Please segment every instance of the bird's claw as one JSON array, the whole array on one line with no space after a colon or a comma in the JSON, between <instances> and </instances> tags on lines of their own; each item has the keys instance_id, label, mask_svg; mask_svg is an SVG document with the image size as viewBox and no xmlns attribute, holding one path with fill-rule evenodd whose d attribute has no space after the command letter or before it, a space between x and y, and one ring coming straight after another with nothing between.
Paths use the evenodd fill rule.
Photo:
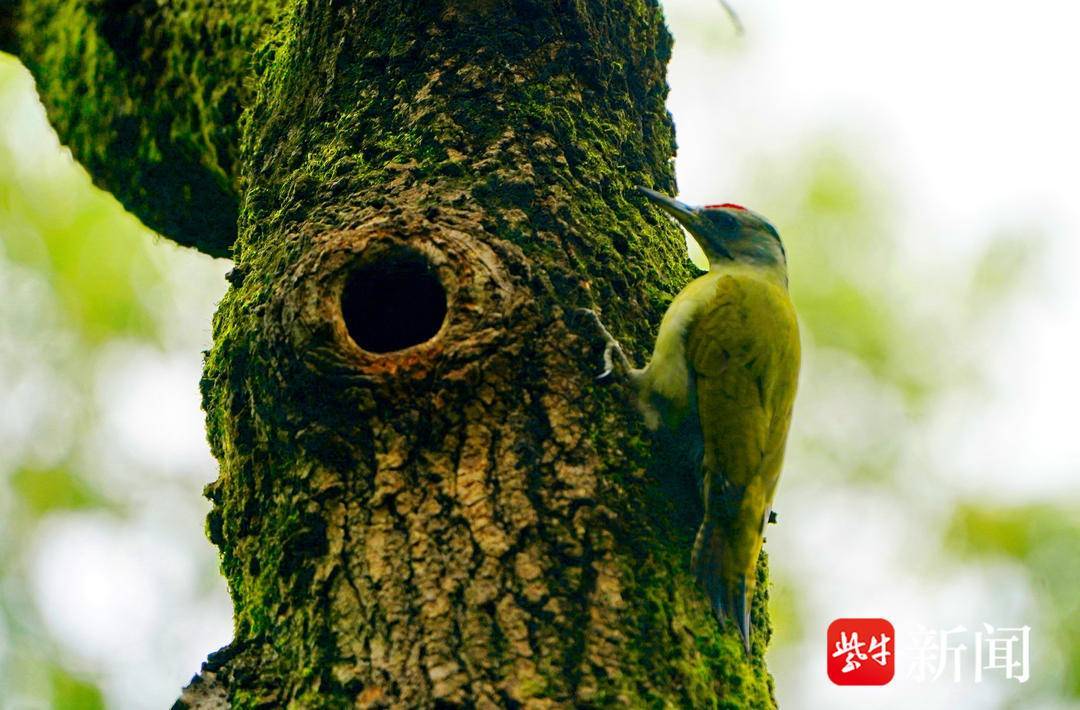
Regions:
<instances>
[{"instance_id":1,"label":"bird's claw","mask_svg":"<svg viewBox=\"0 0 1080 710\"><path fill-rule=\"evenodd\" d=\"M598 380L604 379L611 375L614 370L613 353L618 352L622 360L626 359L622 351L621 346L618 342L613 340L606 343L603 355L604 370L601 374L597 376Z\"/></svg>"},{"instance_id":2,"label":"bird's claw","mask_svg":"<svg viewBox=\"0 0 1080 710\"><path fill-rule=\"evenodd\" d=\"M591 318L601 333L605 341L605 348L603 354L604 371L596 379L601 380L610 376L614 371L614 354L618 355L620 362L628 372L633 369L620 344L611 334L603 324L596 312L587 308L577 308L579 312L586 314Z\"/></svg>"}]
</instances>

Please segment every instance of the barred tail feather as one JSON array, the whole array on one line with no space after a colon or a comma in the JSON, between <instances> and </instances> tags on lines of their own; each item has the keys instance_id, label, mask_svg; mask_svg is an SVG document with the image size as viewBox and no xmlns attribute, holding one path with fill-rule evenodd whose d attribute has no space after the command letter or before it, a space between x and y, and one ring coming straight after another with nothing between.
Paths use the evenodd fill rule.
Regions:
<instances>
[{"instance_id":1,"label":"barred tail feather","mask_svg":"<svg viewBox=\"0 0 1080 710\"><path fill-rule=\"evenodd\" d=\"M748 595L748 586L745 574L725 571L722 564L722 547L724 543L722 537L716 534L714 527L706 522L699 528L692 555L692 568L699 582L705 589L714 613L719 621L723 622L725 618L730 619L740 631L746 653L750 654L750 619L751 601Z\"/></svg>"}]
</instances>

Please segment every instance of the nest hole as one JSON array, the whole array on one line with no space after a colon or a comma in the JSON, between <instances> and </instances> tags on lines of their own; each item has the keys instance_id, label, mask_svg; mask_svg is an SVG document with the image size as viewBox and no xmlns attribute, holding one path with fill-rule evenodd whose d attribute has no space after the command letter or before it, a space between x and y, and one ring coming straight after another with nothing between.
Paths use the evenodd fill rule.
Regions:
<instances>
[{"instance_id":1,"label":"nest hole","mask_svg":"<svg viewBox=\"0 0 1080 710\"><path fill-rule=\"evenodd\" d=\"M431 263L420 254L409 251L396 251L360 265L347 279L342 295L342 313L348 333L359 347L369 352L381 354L397 351L428 341L439 332L447 314L446 293Z\"/></svg>"}]
</instances>

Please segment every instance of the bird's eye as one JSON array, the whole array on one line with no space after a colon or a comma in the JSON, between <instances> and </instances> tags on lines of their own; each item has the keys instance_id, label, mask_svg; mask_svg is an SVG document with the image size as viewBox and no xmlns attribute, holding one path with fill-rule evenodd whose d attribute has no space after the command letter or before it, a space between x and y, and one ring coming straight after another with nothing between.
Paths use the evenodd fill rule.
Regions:
<instances>
[{"instance_id":1,"label":"bird's eye","mask_svg":"<svg viewBox=\"0 0 1080 710\"><path fill-rule=\"evenodd\" d=\"M729 213L719 210L709 210L705 213L707 217L716 229L723 233L732 233L738 230L739 224L737 219Z\"/></svg>"}]
</instances>

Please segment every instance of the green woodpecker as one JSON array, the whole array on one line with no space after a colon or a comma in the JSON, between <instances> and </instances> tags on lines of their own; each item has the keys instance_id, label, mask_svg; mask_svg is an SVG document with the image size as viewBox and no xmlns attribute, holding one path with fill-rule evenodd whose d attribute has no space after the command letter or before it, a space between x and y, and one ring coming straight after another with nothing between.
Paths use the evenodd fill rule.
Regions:
<instances>
[{"instance_id":1,"label":"green woodpecker","mask_svg":"<svg viewBox=\"0 0 1080 710\"><path fill-rule=\"evenodd\" d=\"M595 317L607 341L604 377L612 371L612 353L617 353L637 393L637 402L650 429L662 426L681 434L680 445L700 454L700 488L704 513L692 554L692 567L720 620L727 616L736 623L749 653L750 605L756 582L756 567L780 472L796 389L800 358L800 345L795 312L788 294L786 255L777 231L761 216L736 204L693 207L641 186L637 190L686 227L708 257L710 270L687 285L673 300L662 320L651 359L644 369L632 368L620 345Z\"/></svg>"}]
</instances>

